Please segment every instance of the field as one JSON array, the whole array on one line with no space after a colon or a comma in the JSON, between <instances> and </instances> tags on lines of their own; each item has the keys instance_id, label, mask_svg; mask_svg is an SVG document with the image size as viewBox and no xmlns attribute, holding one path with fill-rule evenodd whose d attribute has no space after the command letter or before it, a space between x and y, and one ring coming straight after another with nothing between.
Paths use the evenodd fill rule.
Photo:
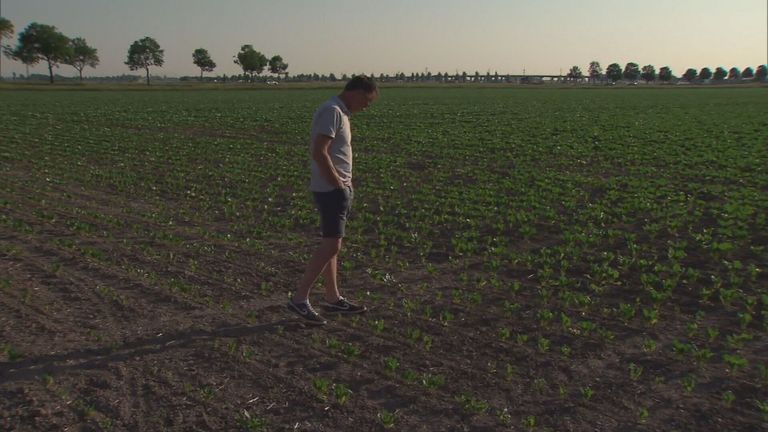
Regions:
<instances>
[{"instance_id":1,"label":"field","mask_svg":"<svg viewBox=\"0 0 768 432\"><path fill-rule=\"evenodd\" d=\"M340 262L342 291L373 309L363 316L332 318L325 328L305 328L283 307L317 241L317 218L308 191L308 134L312 111L335 90L313 89L245 91L0 91L0 429L14 431L212 431L616 431L744 431L768 428L768 89L432 89L386 88L378 104L352 119L355 151L355 204Z\"/></svg>"}]
</instances>

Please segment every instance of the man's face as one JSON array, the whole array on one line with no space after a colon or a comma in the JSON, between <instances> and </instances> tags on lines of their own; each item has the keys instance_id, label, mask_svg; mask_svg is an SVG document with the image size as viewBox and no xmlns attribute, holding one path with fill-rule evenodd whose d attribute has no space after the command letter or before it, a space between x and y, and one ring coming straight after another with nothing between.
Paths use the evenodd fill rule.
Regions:
<instances>
[{"instance_id":1,"label":"man's face","mask_svg":"<svg viewBox=\"0 0 768 432\"><path fill-rule=\"evenodd\" d=\"M350 106L348 107L351 112L354 113L360 112L368 108L378 97L378 92L368 93L362 90L355 90L357 91L350 92L351 100Z\"/></svg>"}]
</instances>

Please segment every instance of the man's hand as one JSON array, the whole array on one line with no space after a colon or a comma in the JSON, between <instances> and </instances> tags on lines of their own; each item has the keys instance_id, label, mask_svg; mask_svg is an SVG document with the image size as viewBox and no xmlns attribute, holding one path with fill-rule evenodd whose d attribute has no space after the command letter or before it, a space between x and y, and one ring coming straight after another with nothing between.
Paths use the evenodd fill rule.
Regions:
<instances>
[{"instance_id":1,"label":"man's hand","mask_svg":"<svg viewBox=\"0 0 768 432\"><path fill-rule=\"evenodd\" d=\"M319 134L313 143L312 156L317 164L321 174L328 182L336 188L342 188L346 186L337 173L330 157L329 152L330 146L333 138L325 135Z\"/></svg>"}]
</instances>

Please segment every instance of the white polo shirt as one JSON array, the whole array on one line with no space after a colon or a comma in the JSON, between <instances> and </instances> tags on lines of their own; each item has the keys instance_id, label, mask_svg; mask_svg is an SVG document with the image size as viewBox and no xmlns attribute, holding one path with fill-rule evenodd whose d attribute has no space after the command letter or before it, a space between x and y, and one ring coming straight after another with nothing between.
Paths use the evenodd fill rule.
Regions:
<instances>
[{"instance_id":1,"label":"white polo shirt","mask_svg":"<svg viewBox=\"0 0 768 432\"><path fill-rule=\"evenodd\" d=\"M310 155L313 153L315 140L318 135L324 135L333 138L329 149L329 155L337 173L344 184L352 181L352 161L351 132L349 118L350 112L338 96L334 96L320 106L314 114L312 124L310 138ZM311 156L311 175L310 190L314 192L328 192L335 188L320 172L316 161Z\"/></svg>"}]
</instances>

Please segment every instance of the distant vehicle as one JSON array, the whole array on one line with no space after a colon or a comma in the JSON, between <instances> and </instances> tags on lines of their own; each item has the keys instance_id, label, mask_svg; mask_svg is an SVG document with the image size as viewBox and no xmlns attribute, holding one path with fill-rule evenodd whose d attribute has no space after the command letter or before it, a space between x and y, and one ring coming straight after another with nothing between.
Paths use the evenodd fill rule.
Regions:
<instances>
[{"instance_id":1,"label":"distant vehicle","mask_svg":"<svg viewBox=\"0 0 768 432\"><path fill-rule=\"evenodd\" d=\"M279 83L278 81L272 80L267 80L266 83L268 85L278 85Z\"/></svg>"}]
</instances>

